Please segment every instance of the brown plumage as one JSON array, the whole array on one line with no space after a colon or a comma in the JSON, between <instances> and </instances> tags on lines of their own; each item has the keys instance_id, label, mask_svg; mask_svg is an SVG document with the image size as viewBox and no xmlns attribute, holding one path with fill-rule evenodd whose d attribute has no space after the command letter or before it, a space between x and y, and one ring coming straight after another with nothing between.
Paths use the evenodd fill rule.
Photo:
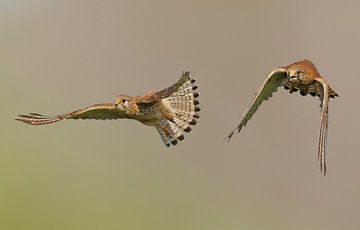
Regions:
<instances>
[{"instance_id":1,"label":"brown plumage","mask_svg":"<svg viewBox=\"0 0 360 230\"><path fill-rule=\"evenodd\" d=\"M134 119L146 125L156 127L163 141L166 146L176 145L180 139L180 141L184 140L184 132L189 132L192 130L190 126L196 124L199 117L199 102L196 98L200 95L196 90L199 86L195 85L195 80L191 77L190 72L186 71L175 84L161 91L151 91L141 96L134 96L120 95L116 98L114 103L109 103L97 104L68 113L52 116L46 116L35 113L30 113L27 115L20 115L16 120L33 125L40 125L49 124L66 119L99 119L103 120L118 119Z\"/></svg>"},{"instance_id":2,"label":"brown plumage","mask_svg":"<svg viewBox=\"0 0 360 230\"><path fill-rule=\"evenodd\" d=\"M314 64L308 60L303 60L284 67L275 68L271 71L261 87L256 93L255 97L239 122L227 137L228 142L236 131L240 132L241 129L246 125L263 101L269 99L273 93L277 91L278 87L282 86L291 93L298 91L304 96L308 94L315 96L319 96L321 103L321 118L320 133L318 151L318 157L320 161L320 170L326 175L326 169L325 154L328 126L328 105L329 97L334 98L338 96L338 95L330 86L325 79L321 77Z\"/></svg>"}]
</instances>

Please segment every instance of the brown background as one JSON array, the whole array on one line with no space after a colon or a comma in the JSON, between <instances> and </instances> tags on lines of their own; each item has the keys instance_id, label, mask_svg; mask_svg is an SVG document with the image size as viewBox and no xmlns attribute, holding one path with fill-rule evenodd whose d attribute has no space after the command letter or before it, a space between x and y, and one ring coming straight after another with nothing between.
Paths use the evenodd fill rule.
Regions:
<instances>
[{"instance_id":1,"label":"brown background","mask_svg":"<svg viewBox=\"0 0 360 230\"><path fill-rule=\"evenodd\" d=\"M360 157L358 147L359 114L357 85L359 81L360 2L353 1L160 1L32 0L1 0L0 5L0 100L1 107L0 158L0 229L180 229L360 229ZM191 70L198 79L202 111L199 124L183 143L174 148L166 149L154 128L146 127L134 121L70 121L42 127L32 127L13 121L17 114L32 112L49 114L67 112L96 102L112 102L116 95L122 93L134 95L153 89L160 89L174 83L184 69ZM226 145L222 141L239 119L268 73L273 67L286 65L305 58L311 59L341 97L330 101L330 120L327 155L328 173L326 177L321 175L317 158L317 148L320 122L319 101L313 98L290 95L282 90L262 106L242 132Z\"/></svg>"}]
</instances>

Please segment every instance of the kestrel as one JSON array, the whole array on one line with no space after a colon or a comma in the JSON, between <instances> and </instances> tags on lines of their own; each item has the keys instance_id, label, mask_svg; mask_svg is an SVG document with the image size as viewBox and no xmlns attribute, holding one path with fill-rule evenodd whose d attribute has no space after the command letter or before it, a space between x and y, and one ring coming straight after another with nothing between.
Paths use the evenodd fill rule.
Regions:
<instances>
[{"instance_id":1,"label":"kestrel","mask_svg":"<svg viewBox=\"0 0 360 230\"><path fill-rule=\"evenodd\" d=\"M272 95L272 93L276 92L278 87L282 86L291 93L295 92L299 90L301 95L304 96L308 94L320 97L321 117L320 133L318 151L318 158L320 161L320 169L326 176L326 169L325 154L328 126L328 113L329 105L328 107L329 97L334 98L339 95L333 90L325 79L321 77L314 64L308 60L303 60L284 67L274 68L268 75L264 83L256 93L255 97L251 103L250 106L245 112L239 122L227 137L228 142L231 138L237 129L238 133L246 125L263 101L269 99Z\"/></svg>"},{"instance_id":2,"label":"kestrel","mask_svg":"<svg viewBox=\"0 0 360 230\"><path fill-rule=\"evenodd\" d=\"M200 110L198 98L199 94L196 90L198 87L195 83L195 79L191 77L190 72L186 71L182 75L178 81L171 86L161 91L151 91L141 96L134 96L120 95L116 97L114 103L107 103L97 104L68 113L52 116L46 116L35 113L30 113L27 115L20 115L16 120L33 125L42 125L54 123L66 119L99 119L103 120L118 119L133 119L138 121L147 126L154 126L159 133L165 145L168 147L175 145L180 141L184 140L184 133L192 130L190 125L196 125Z\"/></svg>"}]
</instances>

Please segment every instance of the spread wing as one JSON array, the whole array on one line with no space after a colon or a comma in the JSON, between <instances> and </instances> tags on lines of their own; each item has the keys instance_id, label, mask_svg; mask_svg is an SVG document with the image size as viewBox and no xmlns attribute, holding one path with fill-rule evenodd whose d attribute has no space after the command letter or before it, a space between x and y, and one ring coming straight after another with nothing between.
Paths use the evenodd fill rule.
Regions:
<instances>
[{"instance_id":1,"label":"spread wing","mask_svg":"<svg viewBox=\"0 0 360 230\"><path fill-rule=\"evenodd\" d=\"M268 100L272 95L273 93L277 91L278 87L282 86L283 81L287 79L287 75L286 70L285 68L276 68L269 73L267 78L264 82L262 86L260 88L256 93L255 97L251 103L248 109L246 110L241 119L235 127L230 133L227 137L227 141L229 141L237 129L238 133L247 123L248 122L264 100Z\"/></svg>"},{"instance_id":2,"label":"spread wing","mask_svg":"<svg viewBox=\"0 0 360 230\"><path fill-rule=\"evenodd\" d=\"M141 98L138 103L151 103L159 101L164 98L168 97L179 90L179 88L183 85L188 81L194 80L195 79L190 79L190 71L184 71L182 74L182 75L178 81L171 86L167 88L160 91L152 91L146 94L142 97Z\"/></svg>"},{"instance_id":3,"label":"spread wing","mask_svg":"<svg viewBox=\"0 0 360 230\"><path fill-rule=\"evenodd\" d=\"M321 103L321 118L320 133L318 151L318 158L320 161L320 169L322 173L323 171L325 176L326 174L326 168L325 153L327 141L328 127L328 105L330 94L329 95L330 89L329 84L322 78L316 78L315 81L318 82L321 87L321 90L319 91Z\"/></svg>"},{"instance_id":4,"label":"spread wing","mask_svg":"<svg viewBox=\"0 0 360 230\"><path fill-rule=\"evenodd\" d=\"M19 115L15 120L21 121L28 124L35 125L41 125L48 124L60 121L66 119L93 119L100 120L98 119L105 120L114 119L129 118L127 114L116 109L114 103L104 103L102 104L97 104L81 109L72 112L59 115L51 116L45 116L40 114L34 113L30 113L27 115Z\"/></svg>"}]
</instances>

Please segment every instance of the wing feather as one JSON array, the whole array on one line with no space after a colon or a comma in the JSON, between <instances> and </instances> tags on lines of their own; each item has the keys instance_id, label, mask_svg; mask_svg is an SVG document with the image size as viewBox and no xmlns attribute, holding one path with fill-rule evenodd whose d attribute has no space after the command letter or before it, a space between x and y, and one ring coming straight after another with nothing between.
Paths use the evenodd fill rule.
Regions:
<instances>
[{"instance_id":1,"label":"wing feather","mask_svg":"<svg viewBox=\"0 0 360 230\"><path fill-rule=\"evenodd\" d=\"M321 90L319 91L320 95L321 105L321 117L320 134L319 139L318 154L318 158L320 161L320 169L326 176L326 165L325 156L327 140L328 130L328 105L330 94L329 96L330 88L327 82L322 78L316 78L315 81L317 81L321 87Z\"/></svg>"},{"instance_id":2,"label":"wing feather","mask_svg":"<svg viewBox=\"0 0 360 230\"><path fill-rule=\"evenodd\" d=\"M238 133L247 123L248 122L264 100L268 100L272 95L282 84L284 80L286 80L287 76L286 72L286 68L275 68L269 73L267 78L264 82L263 84L256 93L255 97L248 108L244 113L241 119L235 127L230 133L227 137L227 141L229 141L237 129Z\"/></svg>"},{"instance_id":3,"label":"wing feather","mask_svg":"<svg viewBox=\"0 0 360 230\"><path fill-rule=\"evenodd\" d=\"M51 116L47 116L36 113L30 113L27 115L19 115L15 120L21 121L28 124L35 125L40 125L49 124L60 121L66 119L86 119L107 120L114 119L129 118L127 114L116 109L114 103L104 103L100 104L97 104L81 109L72 112L59 115Z\"/></svg>"},{"instance_id":4,"label":"wing feather","mask_svg":"<svg viewBox=\"0 0 360 230\"><path fill-rule=\"evenodd\" d=\"M190 71L184 71L182 74L182 75L178 81L169 87L164 89L160 91L155 91L150 92L143 96L139 102L137 103L151 103L159 101L164 98L168 97L179 90L179 88L187 82L190 78Z\"/></svg>"}]
</instances>

